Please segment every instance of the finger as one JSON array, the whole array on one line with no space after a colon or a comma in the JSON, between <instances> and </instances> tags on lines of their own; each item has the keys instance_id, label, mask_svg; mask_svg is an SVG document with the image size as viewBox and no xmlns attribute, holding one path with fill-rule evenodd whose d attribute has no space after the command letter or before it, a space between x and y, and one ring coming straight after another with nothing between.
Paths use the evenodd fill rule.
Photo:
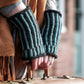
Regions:
<instances>
[{"instance_id":1,"label":"finger","mask_svg":"<svg viewBox=\"0 0 84 84\"><path fill-rule=\"evenodd\" d=\"M32 71L35 71L37 68L37 63L38 59L34 59L33 61L32 59Z\"/></svg>"},{"instance_id":2,"label":"finger","mask_svg":"<svg viewBox=\"0 0 84 84\"><path fill-rule=\"evenodd\" d=\"M50 55L48 58L48 64L47 62L48 66L49 66L52 61L52 57Z\"/></svg>"},{"instance_id":3,"label":"finger","mask_svg":"<svg viewBox=\"0 0 84 84\"><path fill-rule=\"evenodd\" d=\"M48 56L44 56L46 57L43 57L43 61L39 67L39 69L43 69L48 68L49 64L48 66Z\"/></svg>"},{"instance_id":4,"label":"finger","mask_svg":"<svg viewBox=\"0 0 84 84\"><path fill-rule=\"evenodd\" d=\"M55 59L53 56L51 63L49 64L52 65Z\"/></svg>"},{"instance_id":5,"label":"finger","mask_svg":"<svg viewBox=\"0 0 84 84\"><path fill-rule=\"evenodd\" d=\"M45 69L50 68L48 67L52 65L50 65L52 62L53 57L49 56L45 56L44 58L43 56L43 63L37 68L40 69Z\"/></svg>"},{"instance_id":6,"label":"finger","mask_svg":"<svg viewBox=\"0 0 84 84\"><path fill-rule=\"evenodd\" d=\"M55 60L55 58L53 56L51 63L49 64L53 64L53 63Z\"/></svg>"},{"instance_id":7,"label":"finger","mask_svg":"<svg viewBox=\"0 0 84 84\"><path fill-rule=\"evenodd\" d=\"M41 63L43 63L43 57L41 57Z\"/></svg>"},{"instance_id":8,"label":"finger","mask_svg":"<svg viewBox=\"0 0 84 84\"><path fill-rule=\"evenodd\" d=\"M55 59L53 57L52 60L49 65L49 68L51 68L51 66L52 66Z\"/></svg>"},{"instance_id":9,"label":"finger","mask_svg":"<svg viewBox=\"0 0 84 84\"><path fill-rule=\"evenodd\" d=\"M39 59L38 57L38 66L43 63L44 59L44 57L40 57Z\"/></svg>"},{"instance_id":10,"label":"finger","mask_svg":"<svg viewBox=\"0 0 84 84\"><path fill-rule=\"evenodd\" d=\"M41 63L41 58L37 58L37 65L38 67Z\"/></svg>"},{"instance_id":11,"label":"finger","mask_svg":"<svg viewBox=\"0 0 84 84\"><path fill-rule=\"evenodd\" d=\"M43 62L46 63L48 62L48 56L46 56L43 58Z\"/></svg>"},{"instance_id":12,"label":"finger","mask_svg":"<svg viewBox=\"0 0 84 84\"><path fill-rule=\"evenodd\" d=\"M46 69L51 67L53 63L54 59L53 57L49 56L48 55L48 60L46 64L42 63L38 68L39 69ZM45 57L45 59L46 59L46 58Z\"/></svg>"},{"instance_id":13,"label":"finger","mask_svg":"<svg viewBox=\"0 0 84 84\"><path fill-rule=\"evenodd\" d=\"M41 63L41 58L42 57L38 58L38 63L39 61L38 65L42 64Z\"/></svg>"}]
</instances>

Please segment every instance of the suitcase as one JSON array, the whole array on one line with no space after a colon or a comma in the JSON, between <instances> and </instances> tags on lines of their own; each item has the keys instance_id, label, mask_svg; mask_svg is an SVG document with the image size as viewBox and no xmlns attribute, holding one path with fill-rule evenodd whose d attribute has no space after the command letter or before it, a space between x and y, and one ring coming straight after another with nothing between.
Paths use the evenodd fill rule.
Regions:
<instances>
[{"instance_id":1,"label":"suitcase","mask_svg":"<svg viewBox=\"0 0 84 84\"><path fill-rule=\"evenodd\" d=\"M44 80L40 78L35 78L31 80L27 81L26 79L24 80L18 80L14 82L10 81L11 82L4 82L0 83L1 84L84 84L84 78L80 78L70 77L71 78L63 77L51 77L47 78Z\"/></svg>"},{"instance_id":2,"label":"suitcase","mask_svg":"<svg viewBox=\"0 0 84 84\"><path fill-rule=\"evenodd\" d=\"M62 76L64 77L49 77L49 69L44 70L43 78L32 78L32 73L31 68L32 67L28 68L27 76L28 77L23 80L10 81L8 82L9 81L1 82L0 83L1 84L84 84L84 78L71 77L64 75Z\"/></svg>"}]
</instances>

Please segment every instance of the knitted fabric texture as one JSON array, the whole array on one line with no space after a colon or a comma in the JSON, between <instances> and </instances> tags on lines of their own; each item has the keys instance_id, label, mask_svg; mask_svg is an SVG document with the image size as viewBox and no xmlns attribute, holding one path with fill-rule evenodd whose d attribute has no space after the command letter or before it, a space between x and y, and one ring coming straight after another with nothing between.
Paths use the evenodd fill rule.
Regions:
<instances>
[{"instance_id":1,"label":"knitted fabric texture","mask_svg":"<svg viewBox=\"0 0 84 84\"><path fill-rule=\"evenodd\" d=\"M45 11L44 16L43 27L42 25L41 32L44 44L44 48L48 56L49 55L54 56L56 59L57 57L57 52L60 39L61 31L61 25L62 27L61 20L61 14L59 12L52 10L47 10L49 11Z\"/></svg>"},{"instance_id":2,"label":"knitted fabric texture","mask_svg":"<svg viewBox=\"0 0 84 84\"><path fill-rule=\"evenodd\" d=\"M43 56L45 56L45 53L43 44L39 28L36 20L35 19L33 14L30 8L31 7L27 7L26 9L22 11L7 19L8 22L11 23L11 26L15 26L15 27L18 31L19 32L19 36L21 44L22 50L22 59L25 60L29 60Z\"/></svg>"}]
</instances>

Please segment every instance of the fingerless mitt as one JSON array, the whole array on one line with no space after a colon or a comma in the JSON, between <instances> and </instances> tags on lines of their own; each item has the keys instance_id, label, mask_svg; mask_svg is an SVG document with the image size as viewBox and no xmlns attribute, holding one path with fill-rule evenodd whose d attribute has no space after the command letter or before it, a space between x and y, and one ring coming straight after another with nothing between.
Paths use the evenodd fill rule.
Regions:
<instances>
[{"instance_id":1,"label":"fingerless mitt","mask_svg":"<svg viewBox=\"0 0 84 84\"><path fill-rule=\"evenodd\" d=\"M57 52L60 39L62 25L61 22L61 16L60 12L52 10L47 10L46 12L45 10L44 16L43 27L42 25L41 32L44 44L44 48L47 54L47 55L54 56L56 59L57 57Z\"/></svg>"},{"instance_id":2,"label":"fingerless mitt","mask_svg":"<svg viewBox=\"0 0 84 84\"><path fill-rule=\"evenodd\" d=\"M43 44L42 39L38 25L36 19L35 19L33 14L30 8L31 7L27 7L26 9L18 13L7 19L8 23L12 24L10 25L13 26L18 30L19 34L19 36L22 48L22 59L25 60L29 60L43 56L45 56L45 53Z\"/></svg>"}]
</instances>

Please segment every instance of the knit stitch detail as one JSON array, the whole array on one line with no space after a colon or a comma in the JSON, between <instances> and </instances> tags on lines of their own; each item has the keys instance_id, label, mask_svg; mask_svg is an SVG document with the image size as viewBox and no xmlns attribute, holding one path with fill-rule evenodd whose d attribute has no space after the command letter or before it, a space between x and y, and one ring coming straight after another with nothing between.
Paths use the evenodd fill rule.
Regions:
<instances>
[{"instance_id":1,"label":"knit stitch detail","mask_svg":"<svg viewBox=\"0 0 84 84\"><path fill-rule=\"evenodd\" d=\"M35 58L40 57L40 55L45 56L46 53L45 52L43 45L43 43L40 32L37 22L30 8L31 7L27 7L27 8L19 13L18 13L13 16L9 18L8 17L8 22L12 24L12 26L16 26L15 27L19 32L19 36L22 48L22 52L23 50L22 54L22 58L26 60L29 60Z\"/></svg>"},{"instance_id":2,"label":"knit stitch detail","mask_svg":"<svg viewBox=\"0 0 84 84\"><path fill-rule=\"evenodd\" d=\"M56 59L57 57L57 53L60 39L61 31L62 26L60 25L62 25L61 22L61 15L58 11L52 10L47 10L49 11L45 11L44 16L43 27L42 25L41 32L44 44L44 48L45 50L48 55L53 55Z\"/></svg>"}]
</instances>

